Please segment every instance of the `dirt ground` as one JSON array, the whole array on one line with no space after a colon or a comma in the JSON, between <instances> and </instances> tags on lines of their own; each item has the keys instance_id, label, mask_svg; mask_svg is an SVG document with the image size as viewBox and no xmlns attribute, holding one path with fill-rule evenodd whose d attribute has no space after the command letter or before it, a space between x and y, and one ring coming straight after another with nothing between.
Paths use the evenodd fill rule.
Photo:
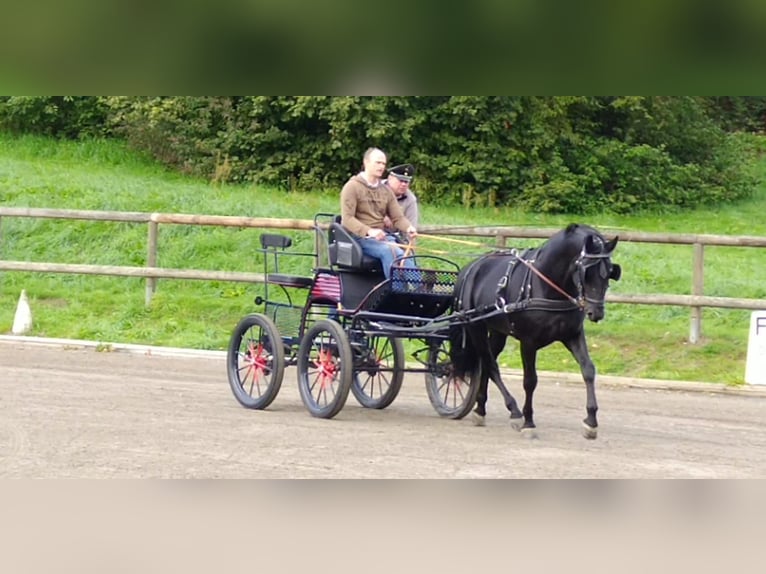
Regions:
<instances>
[{"instance_id":1,"label":"dirt ground","mask_svg":"<svg viewBox=\"0 0 766 574\"><path fill-rule=\"evenodd\" d=\"M333 420L314 419L303 408L295 381L295 367L288 367L280 394L268 411L251 411L238 406L228 386L223 354L167 356L0 341L0 477L87 478L509 478L766 478L766 393L749 396L636 388L599 384L599 439L587 442L580 434L586 396L582 385L541 380L535 399L538 439L527 439L511 428L498 393L491 393L486 428L475 427L468 418L458 422L439 418L428 401L422 375L408 375L399 398L386 411L363 410L351 395L343 411ZM524 399L519 380L513 377L508 383L519 401Z\"/></svg>"}]
</instances>

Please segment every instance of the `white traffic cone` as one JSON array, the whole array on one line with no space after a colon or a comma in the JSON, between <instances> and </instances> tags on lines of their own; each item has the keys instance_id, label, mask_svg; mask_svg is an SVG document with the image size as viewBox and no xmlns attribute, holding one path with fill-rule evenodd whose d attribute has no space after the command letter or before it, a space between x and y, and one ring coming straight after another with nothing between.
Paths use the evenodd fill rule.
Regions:
<instances>
[{"instance_id":1,"label":"white traffic cone","mask_svg":"<svg viewBox=\"0 0 766 574\"><path fill-rule=\"evenodd\" d=\"M23 288L19 299L13 323L12 332L15 335L23 335L29 332L32 326L32 316L26 292Z\"/></svg>"}]
</instances>

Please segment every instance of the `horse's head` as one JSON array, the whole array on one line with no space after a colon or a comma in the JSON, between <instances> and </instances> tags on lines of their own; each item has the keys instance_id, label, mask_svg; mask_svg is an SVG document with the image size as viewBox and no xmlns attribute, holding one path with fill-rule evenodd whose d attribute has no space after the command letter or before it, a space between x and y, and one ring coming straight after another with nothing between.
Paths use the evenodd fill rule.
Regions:
<instances>
[{"instance_id":1,"label":"horse's head","mask_svg":"<svg viewBox=\"0 0 766 574\"><path fill-rule=\"evenodd\" d=\"M612 263L611 256L618 242L618 236L607 242L599 233L595 232L587 235L582 249L575 263L574 281L578 292L578 298L583 306L588 319L594 322L600 321L605 316L605 299L610 279L617 281L621 275L621 268L619 264Z\"/></svg>"}]
</instances>

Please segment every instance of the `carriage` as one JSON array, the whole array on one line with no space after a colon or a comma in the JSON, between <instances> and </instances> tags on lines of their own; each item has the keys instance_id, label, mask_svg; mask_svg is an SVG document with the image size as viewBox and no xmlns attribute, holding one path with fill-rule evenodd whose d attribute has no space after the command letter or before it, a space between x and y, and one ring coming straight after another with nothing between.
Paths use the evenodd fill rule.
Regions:
<instances>
[{"instance_id":1,"label":"carriage","mask_svg":"<svg viewBox=\"0 0 766 574\"><path fill-rule=\"evenodd\" d=\"M441 417L461 418L468 414L475 402L477 387L468 380L451 376L449 327L463 318L451 313L454 285L460 268L455 263L438 256L407 255L415 260L416 270L401 265L403 258L395 260L390 279L385 279L379 260L364 256L359 245L340 224L336 214L320 213L314 217L315 251L311 253L292 252L292 238L275 234L262 234L259 241L264 263L264 294L254 300L264 311L243 316L233 331L227 353L227 374L233 394L240 404L250 409L265 409L277 398L286 366L296 366L300 396L307 410L315 417L332 418L343 409L349 393L365 408L384 409L392 403L400 391L405 373L424 373L428 398ZM314 267L312 276L287 275L279 272L280 261L287 256L309 258L322 263ZM405 357L405 341L411 341L412 362Z\"/></svg>"},{"instance_id":2,"label":"carriage","mask_svg":"<svg viewBox=\"0 0 766 574\"><path fill-rule=\"evenodd\" d=\"M431 255L407 255L396 260L386 280L378 260L364 256L360 245L341 225L337 216L321 213L314 217L315 253L291 253L291 238L272 234L260 235L261 249L264 255L265 296L256 298L256 304L265 305L264 312L243 316L231 335L227 356L228 380L236 398L245 408L266 409L278 395L286 366L296 365L301 399L312 416L331 419L343 409L350 391L363 407L383 410L397 398L406 372L423 373L430 403L441 417L461 419L474 409L476 424L483 424L489 379L497 385L512 419L524 419L518 430L534 431L533 397L537 384L536 358L538 351L554 342L561 342L578 362L585 383L587 416L583 421L585 438L597 437L596 369L590 357L583 326L585 318L597 323L604 317L606 294L610 280L619 280L622 268L610 260L619 238L608 239L588 225L570 224L539 247L520 254L513 250L489 252L461 268L450 260ZM496 361L510 335L520 341L525 399L522 410L504 384ZM315 265L312 277L279 274L279 258L289 255L316 256L325 250L326 265ZM406 363L404 342L417 347L411 354L414 361ZM269 297L274 289L282 290L283 301ZM401 265L406 257L415 259L414 266ZM302 292L304 303L297 304L297 291Z\"/></svg>"}]
</instances>

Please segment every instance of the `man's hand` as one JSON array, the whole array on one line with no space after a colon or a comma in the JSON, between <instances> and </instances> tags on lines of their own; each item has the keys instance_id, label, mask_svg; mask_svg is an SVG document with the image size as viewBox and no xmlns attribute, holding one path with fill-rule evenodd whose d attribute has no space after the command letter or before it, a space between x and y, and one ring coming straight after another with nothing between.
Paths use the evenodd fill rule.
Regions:
<instances>
[{"instance_id":1,"label":"man's hand","mask_svg":"<svg viewBox=\"0 0 766 574\"><path fill-rule=\"evenodd\" d=\"M390 229L393 228L393 224L389 216L385 216L384 219L384 226L386 229Z\"/></svg>"},{"instance_id":2,"label":"man's hand","mask_svg":"<svg viewBox=\"0 0 766 574\"><path fill-rule=\"evenodd\" d=\"M383 240L385 237L385 233L383 230L372 228L370 228L367 233L368 237L375 239L379 241Z\"/></svg>"},{"instance_id":3,"label":"man's hand","mask_svg":"<svg viewBox=\"0 0 766 574\"><path fill-rule=\"evenodd\" d=\"M417 237L418 233L414 226L410 226L407 230L407 233L410 238L414 238Z\"/></svg>"}]
</instances>

